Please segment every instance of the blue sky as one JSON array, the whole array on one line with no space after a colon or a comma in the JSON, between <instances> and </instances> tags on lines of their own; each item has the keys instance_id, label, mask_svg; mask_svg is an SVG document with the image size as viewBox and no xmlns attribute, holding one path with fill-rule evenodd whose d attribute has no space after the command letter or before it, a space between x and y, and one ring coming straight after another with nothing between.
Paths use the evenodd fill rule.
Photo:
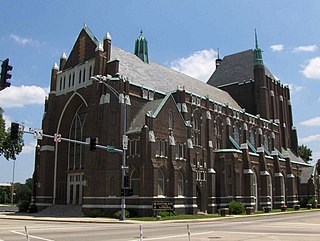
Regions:
<instances>
[{"instance_id":1,"label":"blue sky","mask_svg":"<svg viewBox=\"0 0 320 241\"><path fill-rule=\"evenodd\" d=\"M1 2L0 28L0 59L10 58L10 62L13 66L11 87L0 92L0 105L5 110L4 114L8 125L13 121L23 122L28 127L41 128L44 98L48 91L51 69L54 63L58 63L62 53L69 55L75 41L85 22L98 39L102 40L107 31L112 35L112 44L133 53L135 40L138 36L141 29L148 40L149 54L151 61L173 68L200 79L206 81L214 70L214 60L217 55L216 49L220 48L220 57L248 49L254 48L254 28L258 31L259 44L263 51L264 62L272 72L284 84L290 84L294 119L298 132L300 144L305 144L313 150L315 161L320 157L320 90L320 35L319 22L320 2L315 0L297 1L283 0L271 1L251 0L199 0L195 1L187 0L136 0L66 1L37 1L33 0L25 1L12 0ZM15 181L23 182L32 175L34 164L34 151L35 141L32 136L24 134L24 138L26 146L16 161ZM12 182L12 162L0 157L0 182Z\"/></svg>"}]
</instances>

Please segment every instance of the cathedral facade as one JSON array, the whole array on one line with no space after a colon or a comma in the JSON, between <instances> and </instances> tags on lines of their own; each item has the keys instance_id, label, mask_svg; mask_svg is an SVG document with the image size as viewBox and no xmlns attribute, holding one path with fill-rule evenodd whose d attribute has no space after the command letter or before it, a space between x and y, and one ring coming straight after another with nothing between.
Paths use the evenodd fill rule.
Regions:
<instances>
[{"instance_id":1,"label":"cathedral facade","mask_svg":"<svg viewBox=\"0 0 320 241\"><path fill-rule=\"evenodd\" d=\"M134 55L111 44L111 37L108 33L103 40L99 42L86 26L81 31L69 56L62 54L59 66L55 64L52 69L50 91L45 107L42 124L43 132L49 135L60 134L63 140L58 143L46 137L40 142L35 161L35 176L34 202L41 209L56 204L81 205L83 212L88 215L95 209L114 211L121 209L123 171L132 195L125 197L126 209L132 210L140 215L153 215L153 202L171 202L176 213L194 214L199 211L214 213L220 208L227 207L231 200L239 200L247 207L252 207L257 210L265 207L278 208L285 205L292 208L303 197L317 197L317 169L306 163L297 155L297 134L293 124L289 88L281 84L264 65L258 43L255 49L217 59L217 68L209 80L205 83L150 61L148 56L147 41L142 34L136 39ZM124 151L127 166L123 167L123 154L98 148L90 150L83 142L89 142L90 138L97 138L97 145L111 146ZM124 132L128 142L124 148ZM79 143L67 141L63 139L78 140Z\"/></svg>"}]
</instances>

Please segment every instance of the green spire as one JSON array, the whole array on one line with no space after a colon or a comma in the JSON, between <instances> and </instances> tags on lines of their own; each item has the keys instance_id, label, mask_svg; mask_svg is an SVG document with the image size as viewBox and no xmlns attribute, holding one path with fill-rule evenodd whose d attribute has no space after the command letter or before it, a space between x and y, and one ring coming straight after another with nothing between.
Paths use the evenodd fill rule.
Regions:
<instances>
[{"instance_id":1,"label":"green spire","mask_svg":"<svg viewBox=\"0 0 320 241\"><path fill-rule=\"evenodd\" d=\"M143 33L141 29L140 34L140 35L135 42L135 49L134 54L140 58L143 62L148 63L149 63L148 54L148 52L147 41L145 37L143 37L142 33Z\"/></svg>"},{"instance_id":2,"label":"green spire","mask_svg":"<svg viewBox=\"0 0 320 241\"><path fill-rule=\"evenodd\" d=\"M262 50L259 48L257 35L256 28L255 31L255 42L254 57L254 65L262 65L263 63L262 54Z\"/></svg>"}]
</instances>

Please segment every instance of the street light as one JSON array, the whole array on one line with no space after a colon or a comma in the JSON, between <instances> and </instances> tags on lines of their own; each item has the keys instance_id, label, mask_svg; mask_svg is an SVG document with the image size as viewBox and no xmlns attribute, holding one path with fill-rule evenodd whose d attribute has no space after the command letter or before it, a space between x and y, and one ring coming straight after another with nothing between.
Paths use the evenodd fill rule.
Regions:
<instances>
[{"instance_id":1,"label":"street light","mask_svg":"<svg viewBox=\"0 0 320 241\"><path fill-rule=\"evenodd\" d=\"M122 157L122 167L121 165L122 172L121 190L122 188L121 197L121 215L120 220L125 220L125 194L126 196L125 187L125 179L127 167L126 164L126 152L127 148L128 138L126 134L126 129L127 109L127 104L131 103L127 103L127 99L125 95L116 91L114 88L107 83L105 82L109 79L109 76L96 75L89 78L92 80L99 81L99 83L103 83L118 99L120 104L121 102L124 106L123 121L122 150L123 148ZM107 100L105 97L104 100L101 104L104 103L109 103L110 100Z\"/></svg>"}]
</instances>

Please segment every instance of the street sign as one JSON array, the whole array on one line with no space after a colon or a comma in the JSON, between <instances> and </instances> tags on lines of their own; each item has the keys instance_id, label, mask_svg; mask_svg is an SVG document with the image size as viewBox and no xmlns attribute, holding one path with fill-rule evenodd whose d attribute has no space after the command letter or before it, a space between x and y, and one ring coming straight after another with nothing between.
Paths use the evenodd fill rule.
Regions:
<instances>
[{"instance_id":1,"label":"street sign","mask_svg":"<svg viewBox=\"0 0 320 241\"><path fill-rule=\"evenodd\" d=\"M34 138L40 140L42 140L43 136L43 130L41 129L35 129L33 133Z\"/></svg>"},{"instance_id":2,"label":"street sign","mask_svg":"<svg viewBox=\"0 0 320 241\"><path fill-rule=\"evenodd\" d=\"M172 211L174 209L174 205L173 202L167 202L159 201L157 202L153 202L153 210L165 210Z\"/></svg>"},{"instance_id":3,"label":"street sign","mask_svg":"<svg viewBox=\"0 0 320 241\"><path fill-rule=\"evenodd\" d=\"M106 146L106 150L109 152L115 152L115 147L113 146Z\"/></svg>"},{"instance_id":4,"label":"street sign","mask_svg":"<svg viewBox=\"0 0 320 241\"><path fill-rule=\"evenodd\" d=\"M54 141L57 142L61 142L61 134L54 134Z\"/></svg>"},{"instance_id":5,"label":"street sign","mask_svg":"<svg viewBox=\"0 0 320 241\"><path fill-rule=\"evenodd\" d=\"M123 150L127 150L128 144L128 136L127 135L123 135L123 140L122 138L123 142Z\"/></svg>"}]
</instances>

